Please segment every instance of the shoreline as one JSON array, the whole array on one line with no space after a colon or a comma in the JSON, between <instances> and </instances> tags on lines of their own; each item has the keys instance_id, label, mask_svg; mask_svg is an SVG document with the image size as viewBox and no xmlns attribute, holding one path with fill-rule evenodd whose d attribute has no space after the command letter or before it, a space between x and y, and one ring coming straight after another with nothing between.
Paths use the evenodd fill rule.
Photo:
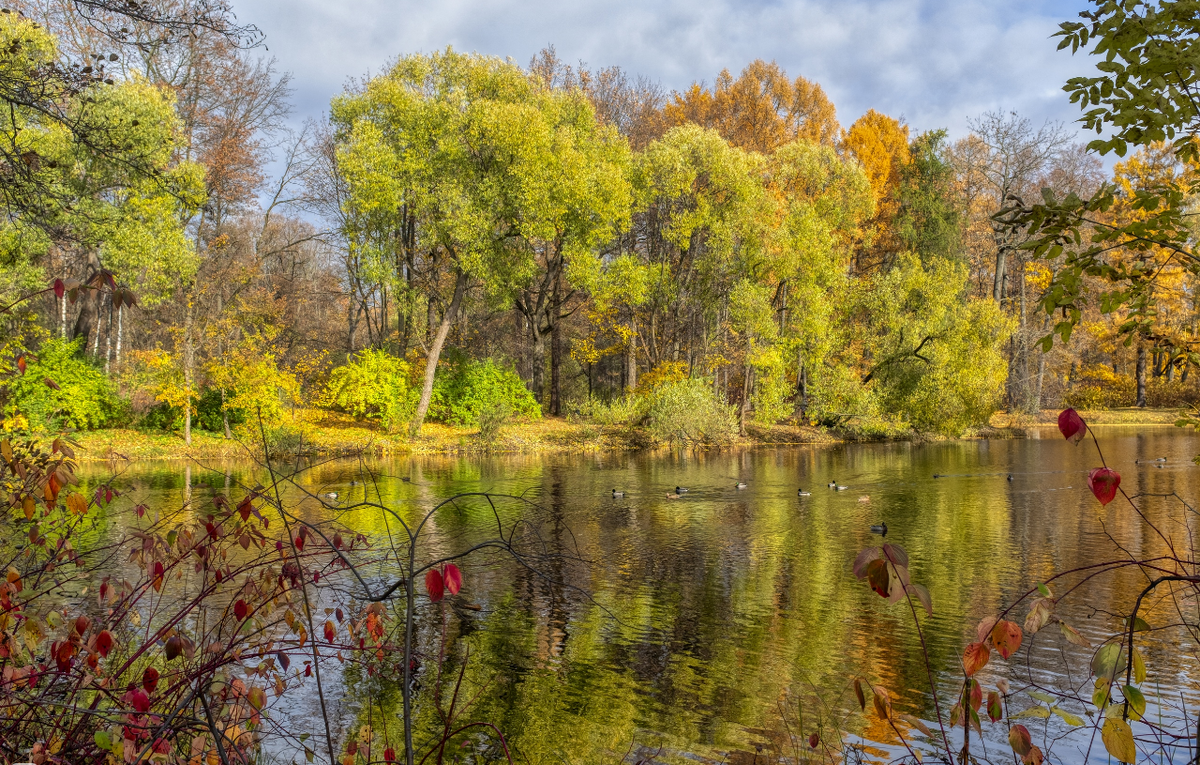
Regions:
<instances>
[{"instance_id":1,"label":"shoreline","mask_svg":"<svg viewBox=\"0 0 1200 765\"><path fill-rule=\"evenodd\" d=\"M653 444L643 430L624 426L605 426L549 416L536 421L510 423L490 445L481 442L476 429L431 423L424 426L421 436L413 439L334 413L314 414L311 410L288 424L286 443L273 446L272 452L295 455L297 448L306 455L326 457L389 456L412 454L553 454L557 453L643 451L666 447ZM245 428L229 440L218 434L194 430L192 446L185 446L181 432L106 429L76 433L81 461L129 460L243 459L262 452L262 441ZM872 437L851 431L810 426L778 425L767 428L753 425L745 436L722 448L748 448L821 445L890 441L922 442L954 439L910 432L893 437ZM1030 430L1056 427L1058 410L1044 410L1037 415L997 413L986 426L975 429L956 440L1026 438ZM1181 415L1178 409L1123 409L1080 412L1090 426L1172 426Z\"/></svg>"}]
</instances>

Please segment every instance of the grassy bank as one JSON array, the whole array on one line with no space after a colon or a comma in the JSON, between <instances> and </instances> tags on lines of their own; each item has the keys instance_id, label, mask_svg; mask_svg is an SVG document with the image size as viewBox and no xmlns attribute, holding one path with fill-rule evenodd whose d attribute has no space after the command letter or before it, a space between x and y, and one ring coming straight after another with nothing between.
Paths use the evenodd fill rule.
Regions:
<instances>
[{"instance_id":1,"label":"grassy bank","mask_svg":"<svg viewBox=\"0 0 1200 765\"><path fill-rule=\"evenodd\" d=\"M297 413L281 426L287 436L267 439L280 451L302 450L313 455L374 456L431 453L551 453L616 451L646 449L653 445L644 430L619 426L603 426L548 416L538 421L509 423L492 443L483 443L476 429L429 423L415 440L337 413L312 410ZM106 429L77 434L83 459L230 459L262 454L262 438L251 427L237 428L232 439L202 431L194 431L191 447L184 443L181 432ZM869 440L852 431L835 431L821 428L778 425L770 428L754 427L735 445L744 447L825 444ZM988 426L967 435L978 438L1022 437L1024 429L1056 426L1058 410L1045 410L1037 415L997 413ZM1081 412L1090 425L1172 425L1180 415L1177 409L1129 409Z\"/></svg>"}]
</instances>

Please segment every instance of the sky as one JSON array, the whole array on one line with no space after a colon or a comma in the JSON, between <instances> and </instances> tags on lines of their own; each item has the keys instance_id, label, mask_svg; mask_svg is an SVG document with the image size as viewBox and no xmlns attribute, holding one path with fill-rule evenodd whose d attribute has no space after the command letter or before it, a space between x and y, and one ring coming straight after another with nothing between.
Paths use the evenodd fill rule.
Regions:
<instances>
[{"instance_id":1,"label":"sky","mask_svg":"<svg viewBox=\"0 0 1200 765\"><path fill-rule=\"evenodd\" d=\"M1061 89L1068 77L1086 73L1093 67L1087 56L1057 50L1052 36L1061 21L1074 19L1089 3L1081 0L605 0L300 0L234 0L239 20L260 26L279 69L293 75L296 123L322 116L349 79L380 72L396 56L446 48L510 57L523 67L542 48L553 43L561 59L597 67L614 65L660 82L667 90L684 89L695 81L711 82L724 67L736 74L755 58L777 61L791 76L802 75L821 84L834 102L844 127L872 108L902 119L918 131L946 127L954 138L967 133L971 119L989 110L1015 111L1039 124L1049 119L1071 124L1080 114Z\"/></svg>"}]
</instances>

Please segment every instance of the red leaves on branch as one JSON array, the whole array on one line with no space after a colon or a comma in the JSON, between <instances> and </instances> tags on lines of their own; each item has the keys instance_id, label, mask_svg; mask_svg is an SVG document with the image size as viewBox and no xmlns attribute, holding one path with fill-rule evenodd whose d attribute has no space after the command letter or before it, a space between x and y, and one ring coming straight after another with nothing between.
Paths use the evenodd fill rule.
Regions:
<instances>
[{"instance_id":1,"label":"red leaves on branch","mask_svg":"<svg viewBox=\"0 0 1200 765\"><path fill-rule=\"evenodd\" d=\"M22 375L26 372L27 366L26 356L23 354L18 356L16 361L18 370Z\"/></svg>"},{"instance_id":2,"label":"red leaves on branch","mask_svg":"<svg viewBox=\"0 0 1200 765\"><path fill-rule=\"evenodd\" d=\"M182 640L177 636L172 636L166 641L165 648L165 654L167 661L171 661L181 655L182 651Z\"/></svg>"},{"instance_id":3,"label":"red leaves on branch","mask_svg":"<svg viewBox=\"0 0 1200 765\"><path fill-rule=\"evenodd\" d=\"M243 522L247 522L252 511L251 497L248 495L240 501L237 507L237 510Z\"/></svg>"},{"instance_id":4,"label":"red leaves on branch","mask_svg":"<svg viewBox=\"0 0 1200 765\"><path fill-rule=\"evenodd\" d=\"M90 625L90 618L81 614L75 621L75 631L82 637L87 631Z\"/></svg>"},{"instance_id":5,"label":"red leaves on branch","mask_svg":"<svg viewBox=\"0 0 1200 765\"><path fill-rule=\"evenodd\" d=\"M142 685L145 690L148 694L152 694L156 689L159 679L159 672L153 667L147 667L143 674Z\"/></svg>"},{"instance_id":6,"label":"red leaves on branch","mask_svg":"<svg viewBox=\"0 0 1200 765\"><path fill-rule=\"evenodd\" d=\"M245 600L239 599L234 606L234 612L238 621L244 621L247 617L249 613L249 607Z\"/></svg>"},{"instance_id":7,"label":"red leaves on branch","mask_svg":"<svg viewBox=\"0 0 1200 765\"><path fill-rule=\"evenodd\" d=\"M56 278L53 283L53 290L57 299L61 300L64 297L66 290L65 284L62 279Z\"/></svg>"},{"instance_id":8,"label":"red leaves on branch","mask_svg":"<svg viewBox=\"0 0 1200 765\"><path fill-rule=\"evenodd\" d=\"M445 567L443 575L446 589L454 596L460 591L462 583L462 574L458 567L452 563L448 563Z\"/></svg>"},{"instance_id":9,"label":"red leaves on branch","mask_svg":"<svg viewBox=\"0 0 1200 765\"><path fill-rule=\"evenodd\" d=\"M1001 655L1006 660L1020 648L1023 640L1023 633L1020 626L1009 620L999 620L991 631L992 643Z\"/></svg>"},{"instance_id":10,"label":"red leaves on branch","mask_svg":"<svg viewBox=\"0 0 1200 765\"><path fill-rule=\"evenodd\" d=\"M114 645L114 640L112 634L107 630L102 630L96 638L95 648L102 658L106 658Z\"/></svg>"},{"instance_id":11,"label":"red leaves on branch","mask_svg":"<svg viewBox=\"0 0 1200 765\"><path fill-rule=\"evenodd\" d=\"M1121 478L1117 472L1105 467L1091 470L1088 479L1088 484L1090 489L1103 506L1108 504L1114 499L1120 484Z\"/></svg>"},{"instance_id":12,"label":"red leaves on branch","mask_svg":"<svg viewBox=\"0 0 1200 765\"><path fill-rule=\"evenodd\" d=\"M1032 742L1030 733L1026 727L1018 724L1013 726L1010 730L1008 738L1010 744L1014 751L1022 757L1027 756L1032 748Z\"/></svg>"},{"instance_id":13,"label":"red leaves on branch","mask_svg":"<svg viewBox=\"0 0 1200 765\"><path fill-rule=\"evenodd\" d=\"M808 743L811 749L815 749L819 746L820 740L819 736L817 732L813 732L808 739Z\"/></svg>"},{"instance_id":14,"label":"red leaves on branch","mask_svg":"<svg viewBox=\"0 0 1200 765\"><path fill-rule=\"evenodd\" d=\"M289 669L290 665L290 658L288 654L283 652L278 652L276 655L280 665L285 672Z\"/></svg>"},{"instance_id":15,"label":"red leaves on branch","mask_svg":"<svg viewBox=\"0 0 1200 765\"><path fill-rule=\"evenodd\" d=\"M152 568L152 586L156 592L161 592L163 586L165 574L165 567L161 561L155 561Z\"/></svg>"},{"instance_id":16,"label":"red leaves on branch","mask_svg":"<svg viewBox=\"0 0 1200 765\"><path fill-rule=\"evenodd\" d=\"M1068 408L1060 413L1058 420L1058 426L1065 439L1077 444L1083 439L1087 431L1087 427L1081 416L1072 408Z\"/></svg>"},{"instance_id":17,"label":"red leaves on branch","mask_svg":"<svg viewBox=\"0 0 1200 765\"><path fill-rule=\"evenodd\" d=\"M436 603L441 601L444 595L444 586L443 577L441 573L435 569L431 569L426 573L425 582L427 591L432 602Z\"/></svg>"},{"instance_id":18,"label":"red leaves on branch","mask_svg":"<svg viewBox=\"0 0 1200 765\"><path fill-rule=\"evenodd\" d=\"M964 651L963 660L965 674L969 677L973 675L985 666L990 659L990 651L984 642L975 642L968 645Z\"/></svg>"},{"instance_id":19,"label":"red leaves on branch","mask_svg":"<svg viewBox=\"0 0 1200 765\"><path fill-rule=\"evenodd\" d=\"M326 642L331 643L333 642L336 636L336 628L332 620L327 620L324 625L324 635Z\"/></svg>"},{"instance_id":20,"label":"red leaves on branch","mask_svg":"<svg viewBox=\"0 0 1200 765\"><path fill-rule=\"evenodd\" d=\"M396 753L394 749L389 747L385 749L383 754L385 762L391 763L396 761Z\"/></svg>"},{"instance_id":21,"label":"red leaves on branch","mask_svg":"<svg viewBox=\"0 0 1200 765\"><path fill-rule=\"evenodd\" d=\"M145 713L149 711L150 704L148 695L143 691L135 687L131 687L123 696L122 701L138 713Z\"/></svg>"}]
</instances>

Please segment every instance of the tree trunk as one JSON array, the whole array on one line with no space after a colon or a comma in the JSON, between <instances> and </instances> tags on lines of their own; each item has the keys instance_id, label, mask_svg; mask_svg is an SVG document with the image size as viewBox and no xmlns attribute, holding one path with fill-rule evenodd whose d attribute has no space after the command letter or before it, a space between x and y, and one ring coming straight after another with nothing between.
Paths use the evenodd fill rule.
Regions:
<instances>
[{"instance_id":1,"label":"tree trunk","mask_svg":"<svg viewBox=\"0 0 1200 765\"><path fill-rule=\"evenodd\" d=\"M997 251L993 290L993 299L999 304L1004 298L1004 282L1006 274L1006 267L1007 251L1006 247L1000 246Z\"/></svg>"},{"instance_id":2,"label":"tree trunk","mask_svg":"<svg viewBox=\"0 0 1200 765\"><path fill-rule=\"evenodd\" d=\"M531 329L533 336L531 367L531 378L532 392L540 407L544 402L545 369L546 355L546 338L535 322L531 322Z\"/></svg>"},{"instance_id":3,"label":"tree trunk","mask_svg":"<svg viewBox=\"0 0 1200 765\"><path fill-rule=\"evenodd\" d=\"M1146 407L1146 375L1147 353L1144 345L1139 345L1138 349L1136 369L1136 378L1137 390L1136 407Z\"/></svg>"},{"instance_id":4,"label":"tree trunk","mask_svg":"<svg viewBox=\"0 0 1200 765\"><path fill-rule=\"evenodd\" d=\"M430 344L425 367L424 383L416 411L410 427L410 436L415 437L419 435L430 404L438 360L447 336L461 305L467 285L467 275L461 271L456 271L456 279L454 293L450 304L446 310Z\"/></svg>"},{"instance_id":5,"label":"tree trunk","mask_svg":"<svg viewBox=\"0 0 1200 765\"><path fill-rule=\"evenodd\" d=\"M190 446L192 442L191 436L192 416L192 392L194 368L193 321L193 300L190 290L185 292L186 305L184 335L184 352L183 356L186 400L184 406L185 410L184 433L185 444Z\"/></svg>"},{"instance_id":6,"label":"tree trunk","mask_svg":"<svg viewBox=\"0 0 1200 765\"><path fill-rule=\"evenodd\" d=\"M749 408L749 400L751 388L751 382L752 368L749 361L750 354L752 349L748 342L746 361L744 367L744 376L739 419L739 432L741 436L746 436L746 419Z\"/></svg>"},{"instance_id":7,"label":"tree trunk","mask_svg":"<svg viewBox=\"0 0 1200 765\"><path fill-rule=\"evenodd\" d=\"M229 424L228 413L226 405L225 391L223 387L220 392L221 396L222 414L222 421L224 433L224 437L228 440L232 438Z\"/></svg>"},{"instance_id":8,"label":"tree trunk","mask_svg":"<svg viewBox=\"0 0 1200 765\"><path fill-rule=\"evenodd\" d=\"M114 311L112 303L115 302L110 299L110 303L107 320L106 337L106 348L105 375L107 376L111 374L112 352L113 343L112 340L113 318Z\"/></svg>"},{"instance_id":9,"label":"tree trunk","mask_svg":"<svg viewBox=\"0 0 1200 765\"><path fill-rule=\"evenodd\" d=\"M117 316L117 326L116 343L114 367L119 370L120 368L123 333L123 303L118 307Z\"/></svg>"},{"instance_id":10,"label":"tree trunk","mask_svg":"<svg viewBox=\"0 0 1200 765\"><path fill-rule=\"evenodd\" d=\"M626 351L626 389L629 394L632 394L637 385L636 341L637 341L636 327L631 323L631 332Z\"/></svg>"},{"instance_id":11,"label":"tree trunk","mask_svg":"<svg viewBox=\"0 0 1200 765\"><path fill-rule=\"evenodd\" d=\"M553 310L555 316L553 325L551 329L551 360L550 400L549 413L553 416L561 416L561 366L562 360L561 317L557 316L559 310L556 304Z\"/></svg>"}]
</instances>

